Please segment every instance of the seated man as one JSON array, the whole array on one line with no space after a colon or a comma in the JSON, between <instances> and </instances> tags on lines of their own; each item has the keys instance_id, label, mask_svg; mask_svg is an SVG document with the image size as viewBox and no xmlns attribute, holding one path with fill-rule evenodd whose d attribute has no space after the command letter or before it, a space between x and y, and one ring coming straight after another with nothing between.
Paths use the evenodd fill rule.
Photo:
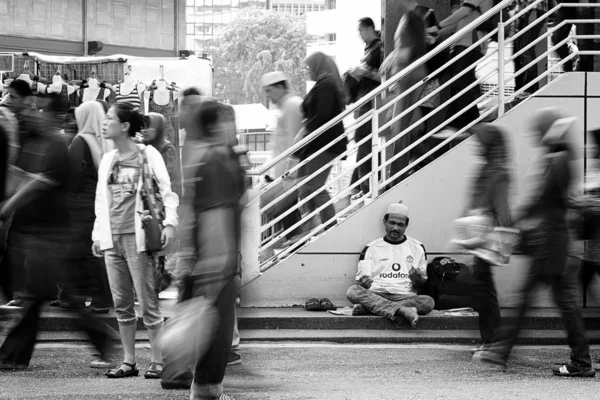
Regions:
<instances>
[{"instance_id":1,"label":"seated man","mask_svg":"<svg viewBox=\"0 0 600 400\"><path fill-rule=\"evenodd\" d=\"M358 284L350 287L347 292L347 298L354 306L353 315L361 315L370 313L386 317L394 321L399 315L409 321L414 328L418 324L419 315L428 314L434 307L434 301L431 297L423 295L417 295L417 289L425 285L427 281L426 271L427 267L426 251L419 241L404 235L409 223L409 208L402 204L394 203L389 206L388 211L383 219L386 232L386 236L369 243L361 254L356 277Z\"/></svg>"}]
</instances>

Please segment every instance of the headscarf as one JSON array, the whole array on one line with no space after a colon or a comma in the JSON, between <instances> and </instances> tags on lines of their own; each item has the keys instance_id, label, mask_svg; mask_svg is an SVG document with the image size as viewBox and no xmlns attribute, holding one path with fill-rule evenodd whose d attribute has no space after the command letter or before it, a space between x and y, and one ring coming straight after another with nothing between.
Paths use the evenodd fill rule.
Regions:
<instances>
[{"instance_id":1,"label":"headscarf","mask_svg":"<svg viewBox=\"0 0 600 400\"><path fill-rule=\"evenodd\" d=\"M85 102L75 109L75 116L78 128L77 136L82 137L87 143L90 149L96 168L98 168L102 156L113 149L114 145L104 138L102 134L102 127L105 117L104 108L99 102L93 101Z\"/></svg>"},{"instance_id":2,"label":"headscarf","mask_svg":"<svg viewBox=\"0 0 600 400\"><path fill-rule=\"evenodd\" d=\"M477 199L485 193L492 181L502 174L508 179L510 179L509 163L507 138L503 131L497 126L493 124L481 123L474 126L472 130L481 147L481 156L483 159L483 164L481 168L475 176L472 189L472 199Z\"/></svg>"},{"instance_id":3,"label":"headscarf","mask_svg":"<svg viewBox=\"0 0 600 400\"><path fill-rule=\"evenodd\" d=\"M339 94L340 100L342 105L346 104L346 92L338 69L333 59L321 52L317 52L313 53L304 59L304 62L310 69L316 77L317 82L323 78L331 76L334 81Z\"/></svg>"},{"instance_id":4,"label":"headscarf","mask_svg":"<svg viewBox=\"0 0 600 400\"><path fill-rule=\"evenodd\" d=\"M573 118L563 109L559 107L548 107L537 110L532 121L532 129L539 135L541 144L545 145L550 153L566 151L570 160L576 159L576 147L573 143L572 132L571 134L573 120L569 122L568 118ZM567 123L561 124L556 124L563 120Z\"/></svg>"},{"instance_id":5,"label":"headscarf","mask_svg":"<svg viewBox=\"0 0 600 400\"><path fill-rule=\"evenodd\" d=\"M147 144L151 145L157 149L160 150L167 141L165 139L165 132L166 122L165 117L161 114L153 112L149 112L147 116L148 117L150 126L154 127L156 132L155 138Z\"/></svg>"}]
</instances>

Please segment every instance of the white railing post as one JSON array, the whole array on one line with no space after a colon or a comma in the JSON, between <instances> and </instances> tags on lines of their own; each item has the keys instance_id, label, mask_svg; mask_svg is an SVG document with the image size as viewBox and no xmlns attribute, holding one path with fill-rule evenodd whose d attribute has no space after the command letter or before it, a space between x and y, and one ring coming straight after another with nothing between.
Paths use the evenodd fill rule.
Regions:
<instances>
[{"instance_id":1,"label":"white railing post","mask_svg":"<svg viewBox=\"0 0 600 400\"><path fill-rule=\"evenodd\" d=\"M372 132L371 143L372 147L371 152L371 198L374 199L378 197L379 193L379 187L378 170L379 166L378 162L379 156L379 116L377 104L377 100L378 96L373 99L372 120Z\"/></svg>"},{"instance_id":2,"label":"white railing post","mask_svg":"<svg viewBox=\"0 0 600 400\"><path fill-rule=\"evenodd\" d=\"M500 10L500 21L498 24L498 118L503 117L505 110L505 91L504 87L505 75L505 58L504 54L505 52L504 23L502 15L502 10Z\"/></svg>"}]
</instances>

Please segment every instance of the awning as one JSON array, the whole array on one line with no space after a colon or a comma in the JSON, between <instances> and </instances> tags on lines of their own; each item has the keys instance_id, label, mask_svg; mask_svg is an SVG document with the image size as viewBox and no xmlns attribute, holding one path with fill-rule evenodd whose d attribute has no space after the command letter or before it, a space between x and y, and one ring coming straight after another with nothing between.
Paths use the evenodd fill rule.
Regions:
<instances>
[{"instance_id":1,"label":"awning","mask_svg":"<svg viewBox=\"0 0 600 400\"><path fill-rule=\"evenodd\" d=\"M263 104L242 104L240 105L231 105L235 111L236 127L239 130L269 130L271 131L275 129L277 122L276 112L268 110Z\"/></svg>"}]
</instances>

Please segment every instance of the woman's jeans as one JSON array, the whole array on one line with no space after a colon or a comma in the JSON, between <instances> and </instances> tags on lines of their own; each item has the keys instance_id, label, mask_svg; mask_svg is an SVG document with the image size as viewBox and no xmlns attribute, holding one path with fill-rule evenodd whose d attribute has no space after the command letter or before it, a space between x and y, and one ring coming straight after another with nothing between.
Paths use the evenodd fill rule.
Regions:
<instances>
[{"instance_id":1,"label":"woman's jeans","mask_svg":"<svg viewBox=\"0 0 600 400\"><path fill-rule=\"evenodd\" d=\"M135 234L113 234L113 248L105 252L105 259L110 287L117 316L117 320L120 325L134 324L138 321L134 306L134 287L141 308L143 321L147 329L159 328L162 324L163 318L159 306L158 295L156 291L157 279L157 270L153 260L145 253L137 253Z\"/></svg>"},{"instance_id":2,"label":"woman's jeans","mask_svg":"<svg viewBox=\"0 0 600 400\"><path fill-rule=\"evenodd\" d=\"M331 164L320 173L304 184L299 189L299 194L300 200L302 200L317 192L319 193L305 204L308 212L312 212L330 201L331 199L326 186L327 180L332 167ZM309 176L323 167L336 158L335 154L328 152L323 152L298 170L298 178L303 178ZM321 223L323 224L331 219L335 217L336 212L333 203L320 210Z\"/></svg>"}]
</instances>

